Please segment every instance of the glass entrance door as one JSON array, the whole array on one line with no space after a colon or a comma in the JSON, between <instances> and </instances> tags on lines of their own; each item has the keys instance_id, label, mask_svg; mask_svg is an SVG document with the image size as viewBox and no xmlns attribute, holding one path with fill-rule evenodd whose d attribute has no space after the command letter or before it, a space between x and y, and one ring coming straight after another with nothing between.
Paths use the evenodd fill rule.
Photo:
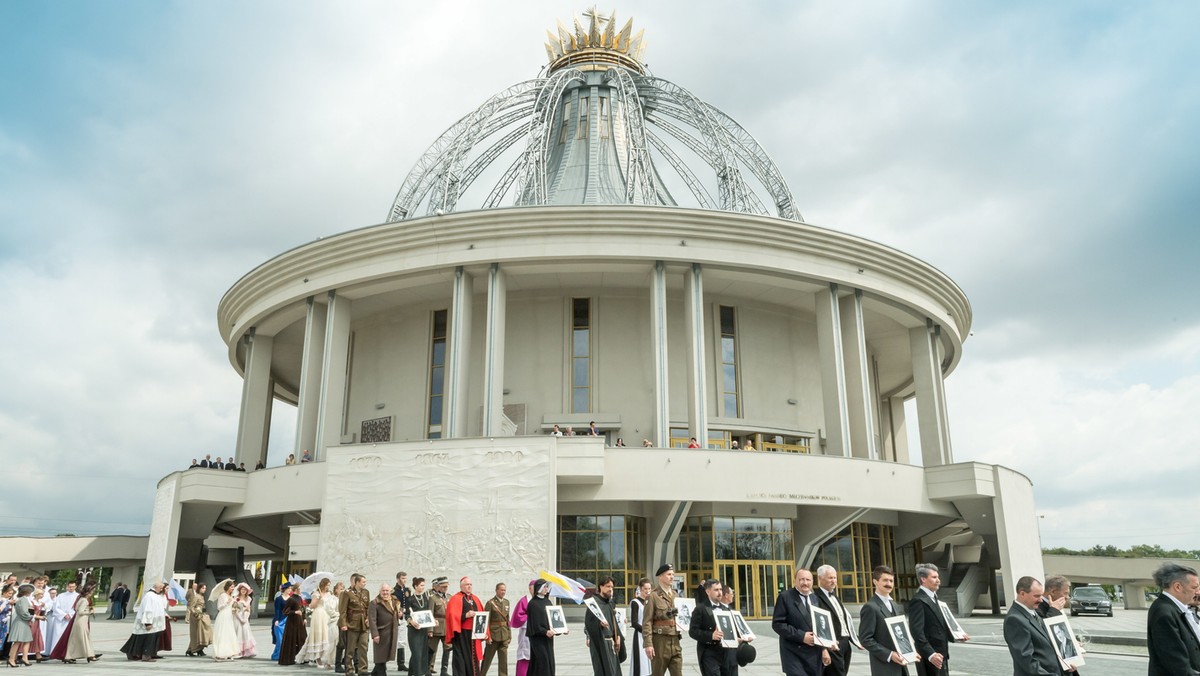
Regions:
<instances>
[{"instance_id":1,"label":"glass entrance door","mask_svg":"<svg viewBox=\"0 0 1200 676\"><path fill-rule=\"evenodd\" d=\"M717 578L729 581L735 586L734 607L748 619L769 619L773 614L775 602L779 593L791 585L792 564L769 561L760 562L752 561L717 560L716 565Z\"/></svg>"}]
</instances>

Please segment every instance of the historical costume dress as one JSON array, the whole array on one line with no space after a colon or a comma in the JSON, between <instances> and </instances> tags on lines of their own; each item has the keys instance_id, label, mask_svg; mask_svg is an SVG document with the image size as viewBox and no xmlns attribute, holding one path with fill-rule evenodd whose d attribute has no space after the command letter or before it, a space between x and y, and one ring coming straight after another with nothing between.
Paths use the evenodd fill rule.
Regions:
<instances>
[{"instance_id":1,"label":"historical costume dress","mask_svg":"<svg viewBox=\"0 0 1200 676\"><path fill-rule=\"evenodd\" d=\"M94 614L94 608L90 594L81 594L75 604L74 613L64 637L56 648L52 657L69 662L74 662L80 659L94 661L96 657L91 638L91 620ZM58 657L61 650L62 657Z\"/></svg>"},{"instance_id":2,"label":"historical costume dress","mask_svg":"<svg viewBox=\"0 0 1200 676\"><path fill-rule=\"evenodd\" d=\"M278 661L280 654L280 646L285 624L284 607L290 595L283 593L292 586L285 582L280 588L280 593L274 598L273 605L272 640L274 647L271 657L272 660Z\"/></svg>"},{"instance_id":3,"label":"historical costume dress","mask_svg":"<svg viewBox=\"0 0 1200 676\"><path fill-rule=\"evenodd\" d=\"M547 609L551 605L549 600L544 596L537 595L548 583L540 579L535 587L535 596L529 603L527 609L528 620L526 626L530 647L530 656L528 672L528 676L552 676L556 673L553 641L553 637L546 634L551 630Z\"/></svg>"},{"instance_id":4,"label":"historical costume dress","mask_svg":"<svg viewBox=\"0 0 1200 676\"><path fill-rule=\"evenodd\" d=\"M530 645L527 633L528 607L531 596L523 596L517 603L513 611L510 623L511 628L517 629L516 644L517 648L516 661L516 676L526 676L529 668L530 650ZM533 581L531 586L537 581Z\"/></svg>"},{"instance_id":5,"label":"historical costume dress","mask_svg":"<svg viewBox=\"0 0 1200 676\"><path fill-rule=\"evenodd\" d=\"M253 658L256 653L257 645L249 621L252 602L250 597L243 598L239 596L232 604L232 611L237 631L240 658ZM240 583L237 589L243 587L250 588L245 583Z\"/></svg>"},{"instance_id":6,"label":"historical costume dress","mask_svg":"<svg viewBox=\"0 0 1200 676\"><path fill-rule=\"evenodd\" d=\"M328 643L325 655L322 657L321 664L335 666L339 663L336 658L338 649L340 632L340 615L339 608L340 598L330 591L323 601L328 617L327 627Z\"/></svg>"},{"instance_id":7,"label":"historical costume dress","mask_svg":"<svg viewBox=\"0 0 1200 676\"><path fill-rule=\"evenodd\" d=\"M375 666L372 674L379 674L386 673L386 664L394 658L398 652L399 640L398 622L403 613L396 600L389 594L386 599L381 596L377 596L369 603L368 614L370 621L369 631L371 635L372 651L372 660Z\"/></svg>"},{"instance_id":8,"label":"historical costume dress","mask_svg":"<svg viewBox=\"0 0 1200 676\"><path fill-rule=\"evenodd\" d=\"M186 654L190 656L198 654L202 655L204 648L212 644L212 622L206 610L205 596L191 589L187 592L187 619L189 626L189 645Z\"/></svg>"},{"instance_id":9,"label":"historical costume dress","mask_svg":"<svg viewBox=\"0 0 1200 676\"><path fill-rule=\"evenodd\" d=\"M642 635L643 627L642 622L645 612L645 600L635 597L630 603L630 623L632 630L629 638L630 646L627 652L630 658L630 665L629 676L649 676L651 672L650 660L645 652Z\"/></svg>"},{"instance_id":10,"label":"historical costume dress","mask_svg":"<svg viewBox=\"0 0 1200 676\"><path fill-rule=\"evenodd\" d=\"M13 644L27 643L33 641L33 633L31 625L33 614L33 604L30 596L26 595L18 598L13 604L13 609L10 617L8 635L8 641ZM9 659L13 659L12 654Z\"/></svg>"},{"instance_id":11,"label":"historical costume dress","mask_svg":"<svg viewBox=\"0 0 1200 676\"><path fill-rule=\"evenodd\" d=\"M216 619L213 623L211 648L213 659L226 660L238 658L241 654L241 644L237 624L233 614L233 599L230 593L221 592L217 598L217 612Z\"/></svg>"},{"instance_id":12,"label":"historical costume dress","mask_svg":"<svg viewBox=\"0 0 1200 676\"><path fill-rule=\"evenodd\" d=\"M279 665L296 665L296 658L307 638L307 632L305 624L303 599L297 594L293 594L284 604L283 613L285 620L284 630L280 642Z\"/></svg>"},{"instance_id":13,"label":"historical costume dress","mask_svg":"<svg viewBox=\"0 0 1200 676\"><path fill-rule=\"evenodd\" d=\"M406 603L407 635L410 657L408 667L409 676L428 676L429 672L428 645L430 638L430 628L418 628L413 625L412 614L418 611L428 610L428 598L425 593L409 595Z\"/></svg>"},{"instance_id":14,"label":"historical costume dress","mask_svg":"<svg viewBox=\"0 0 1200 676\"><path fill-rule=\"evenodd\" d=\"M13 608L13 601L4 597L0 597L0 647L6 642L9 628L9 623Z\"/></svg>"},{"instance_id":15,"label":"historical costume dress","mask_svg":"<svg viewBox=\"0 0 1200 676\"><path fill-rule=\"evenodd\" d=\"M40 600L36 595L38 590L35 588L34 595L30 597L32 604L31 609L32 617L30 625L33 635L29 648L29 653L40 659L44 651L47 629L45 616L48 599L43 590L43 595Z\"/></svg>"},{"instance_id":16,"label":"historical costume dress","mask_svg":"<svg viewBox=\"0 0 1200 676\"><path fill-rule=\"evenodd\" d=\"M332 657L328 658L330 643L330 616L328 610L331 606L335 607L335 614L337 601L333 598L332 593L316 591L312 596L309 606L311 613L307 639L297 659L300 663L313 662L319 666L332 665Z\"/></svg>"}]
</instances>

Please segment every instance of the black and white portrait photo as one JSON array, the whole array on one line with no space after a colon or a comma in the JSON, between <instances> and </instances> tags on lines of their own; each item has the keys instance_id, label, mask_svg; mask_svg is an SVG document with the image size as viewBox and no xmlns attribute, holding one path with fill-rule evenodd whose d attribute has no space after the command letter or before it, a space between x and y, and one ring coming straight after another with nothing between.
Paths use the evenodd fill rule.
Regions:
<instances>
[{"instance_id":1,"label":"black and white portrait photo","mask_svg":"<svg viewBox=\"0 0 1200 676\"><path fill-rule=\"evenodd\" d=\"M486 639L488 634L488 611L483 611L476 614L473 618L473 626L472 639L482 640Z\"/></svg>"},{"instance_id":2,"label":"black and white portrait photo","mask_svg":"<svg viewBox=\"0 0 1200 676\"><path fill-rule=\"evenodd\" d=\"M912 633L905 616L904 615L888 618L885 621L892 636L896 652L903 656L905 660L912 662L916 660L917 655L912 638Z\"/></svg>"},{"instance_id":3,"label":"black and white portrait photo","mask_svg":"<svg viewBox=\"0 0 1200 676\"><path fill-rule=\"evenodd\" d=\"M831 612L824 609L812 605L811 610L813 631L815 643L825 647L838 647L838 642L834 632Z\"/></svg>"}]
</instances>

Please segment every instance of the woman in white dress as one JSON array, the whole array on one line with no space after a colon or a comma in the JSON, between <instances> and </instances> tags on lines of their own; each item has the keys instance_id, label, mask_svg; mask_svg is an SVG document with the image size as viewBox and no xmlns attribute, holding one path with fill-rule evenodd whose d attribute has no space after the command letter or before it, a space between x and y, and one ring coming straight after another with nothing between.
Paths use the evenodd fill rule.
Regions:
<instances>
[{"instance_id":1,"label":"woman in white dress","mask_svg":"<svg viewBox=\"0 0 1200 676\"><path fill-rule=\"evenodd\" d=\"M238 643L240 648L238 656L242 658L251 658L255 656L257 646L249 622L252 605L252 589L247 583L239 583L236 588L237 596L233 603L232 611L237 629Z\"/></svg>"},{"instance_id":2,"label":"woman in white dress","mask_svg":"<svg viewBox=\"0 0 1200 676\"><path fill-rule=\"evenodd\" d=\"M313 662L322 667L332 666L332 660L327 662L325 658L329 647L330 639L328 610L331 605L336 608L337 601L329 590L331 582L329 578L321 578L317 590L312 594L308 608L311 612L310 621L306 642L296 659L298 663Z\"/></svg>"},{"instance_id":3,"label":"woman in white dress","mask_svg":"<svg viewBox=\"0 0 1200 676\"><path fill-rule=\"evenodd\" d=\"M328 629L329 640L325 655L322 659L322 664L331 669L336 663L336 656L339 640L339 619L340 595L345 589L344 583L338 582L334 587L327 603L324 604L329 617Z\"/></svg>"},{"instance_id":4,"label":"woman in white dress","mask_svg":"<svg viewBox=\"0 0 1200 676\"><path fill-rule=\"evenodd\" d=\"M217 615L213 623L212 640L213 658L219 660L227 660L234 659L240 656L241 646L232 607L233 603L232 590L234 586L232 579L225 579L214 588L214 593L219 593L217 600Z\"/></svg>"}]
</instances>

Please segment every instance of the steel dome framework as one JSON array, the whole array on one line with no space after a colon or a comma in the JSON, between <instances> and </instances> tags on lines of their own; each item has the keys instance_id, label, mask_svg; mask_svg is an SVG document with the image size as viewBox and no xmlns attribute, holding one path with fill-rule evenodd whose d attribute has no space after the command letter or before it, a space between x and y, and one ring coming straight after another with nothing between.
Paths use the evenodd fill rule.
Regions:
<instances>
[{"instance_id":1,"label":"steel dome framework","mask_svg":"<svg viewBox=\"0 0 1200 676\"><path fill-rule=\"evenodd\" d=\"M439 136L420 157L397 192L386 222L458 211L462 196L509 150L524 146L487 191L478 208L493 208L506 205L534 206L554 203L556 167L553 149L558 120L564 116L564 100L574 88L602 87L610 102L615 176L623 189L597 198L593 196L590 202L675 206L651 150L678 176L701 208L769 215L802 221L784 177L760 144L734 119L673 82L647 74L639 59L645 44L640 32L631 37L632 19L618 32L615 13L605 18L593 10L585 14L591 21L586 30L576 18L573 32L560 25L546 48L551 63L546 76L524 81L498 92ZM708 167L700 174L677 152L685 148ZM758 180L759 190L745 179L748 174Z\"/></svg>"}]
</instances>

